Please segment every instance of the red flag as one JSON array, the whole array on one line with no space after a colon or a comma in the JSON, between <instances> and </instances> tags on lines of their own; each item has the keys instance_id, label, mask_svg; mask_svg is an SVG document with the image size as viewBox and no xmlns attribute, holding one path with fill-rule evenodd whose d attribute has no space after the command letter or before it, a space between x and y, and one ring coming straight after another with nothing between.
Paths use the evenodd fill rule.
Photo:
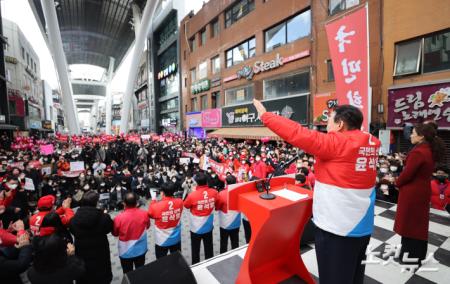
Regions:
<instances>
[{"instance_id":1,"label":"red flag","mask_svg":"<svg viewBox=\"0 0 450 284\"><path fill-rule=\"evenodd\" d=\"M339 105L349 104L359 108L363 112L364 120L362 130L369 131L371 100L369 74L369 60L367 4L366 6L350 14L344 16L327 24L326 28L330 53L332 61L336 85L336 96Z\"/></svg>"}]
</instances>

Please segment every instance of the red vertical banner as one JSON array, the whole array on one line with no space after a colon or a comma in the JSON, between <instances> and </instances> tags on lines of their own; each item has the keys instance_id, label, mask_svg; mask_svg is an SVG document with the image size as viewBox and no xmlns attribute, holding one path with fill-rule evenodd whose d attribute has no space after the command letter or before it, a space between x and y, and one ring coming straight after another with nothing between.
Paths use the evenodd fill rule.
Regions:
<instances>
[{"instance_id":1,"label":"red vertical banner","mask_svg":"<svg viewBox=\"0 0 450 284\"><path fill-rule=\"evenodd\" d=\"M364 120L362 130L369 131L371 103L371 99L369 75L369 57L368 34L368 8L366 3L366 6L327 24L326 29L336 85L336 96L339 105L349 104L358 108L363 112Z\"/></svg>"}]
</instances>

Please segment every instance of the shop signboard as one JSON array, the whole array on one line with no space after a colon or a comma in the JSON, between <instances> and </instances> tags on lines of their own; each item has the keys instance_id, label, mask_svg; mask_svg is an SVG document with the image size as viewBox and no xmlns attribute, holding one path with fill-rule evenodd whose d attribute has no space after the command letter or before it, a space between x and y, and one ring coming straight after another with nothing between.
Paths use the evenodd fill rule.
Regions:
<instances>
[{"instance_id":1,"label":"shop signboard","mask_svg":"<svg viewBox=\"0 0 450 284\"><path fill-rule=\"evenodd\" d=\"M157 77L159 80L163 79L168 76L176 72L177 68L177 64L175 63L173 63L171 64L159 72L158 71Z\"/></svg>"},{"instance_id":2,"label":"shop signboard","mask_svg":"<svg viewBox=\"0 0 450 284\"><path fill-rule=\"evenodd\" d=\"M202 126L202 116L201 112L193 112L195 113L190 113L186 114L187 128L185 129L194 128L201 128Z\"/></svg>"},{"instance_id":3,"label":"shop signboard","mask_svg":"<svg viewBox=\"0 0 450 284\"><path fill-rule=\"evenodd\" d=\"M298 60L305 57L309 56L310 52L309 50L304 50L304 51L294 54L290 56L284 57L277 53L274 59L267 61L256 61L253 66L246 65L237 71L237 73L223 79L224 82L228 82L234 80L244 78L248 80L253 80L254 75L267 71L278 68L282 66L287 63Z\"/></svg>"},{"instance_id":4,"label":"shop signboard","mask_svg":"<svg viewBox=\"0 0 450 284\"><path fill-rule=\"evenodd\" d=\"M392 128L401 128L406 122L414 124L424 120L435 120L440 128L445 129L450 129L450 82L444 83L417 86L404 88L388 89L388 114L387 127Z\"/></svg>"},{"instance_id":5,"label":"shop signboard","mask_svg":"<svg viewBox=\"0 0 450 284\"><path fill-rule=\"evenodd\" d=\"M331 110L337 105L337 102L336 97L334 92L330 92L328 93L316 94L313 99L313 124L316 125L326 125L331 114Z\"/></svg>"},{"instance_id":6,"label":"shop signboard","mask_svg":"<svg viewBox=\"0 0 450 284\"><path fill-rule=\"evenodd\" d=\"M208 79L203 79L193 83L191 87L191 93L194 94L200 93L206 91L210 89L210 80Z\"/></svg>"},{"instance_id":7,"label":"shop signboard","mask_svg":"<svg viewBox=\"0 0 450 284\"><path fill-rule=\"evenodd\" d=\"M42 124L41 121L35 120L30 119L29 122L29 128L34 129L40 129L42 128Z\"/></svg>"},{"instance_id":8,"label":"shop signboard","mask_svg":"<svg viewBox=\"0 0 450 284\"><path fill-rule=\"evenodd\" d=\"M221 78L219 77L215 78L214 77L211 81L211 88L213 88L219 86L220 86L221 82Z\"/></svg>"},{"instance_id":9,"label":"shop signboard","mask_svg":"<svg viewBox=\"0 0 450 284\"><path fill-rule=\"evenodd\" d=\"M325 27L327 33L329 49L331 57L335 79L337 100L339 105L350 104L360 109L364 116L362 130L368 131L370 121L371 99L371 92L369 84L369 47L368 43L369 39L368 32L368 6L366 2L365 6L345 16L334 21L329 22Z\"/></svg>"},{"instance_id":10,"label":"shop signboard","mask_svg":"<svg viewBox=\"0 0 450 284\"><path fill-rule=\"evenodd\" d=\"M302 96L288 97L274 100L262 101L268 112L273 112L295 121L301 124L307 124L308 104L308 95L300 95ZM256 110L252 103L222 108L222 127L234 127L257 126L262 126L263 124L259 118Z\"/></svg>"},{"instance_id":11,"label":"shop signboard","mask_svg":"<svg viewBox=\"0 0 450 284\"><path fill-rule=\"evenodd\" d=\"M43 120L42 123L42 128L47 129L52 129L52 122L49 120Z\"/></svg>"},{"instance_id":12,"label":"shop signboard","mask_svg":"<svg viewBox=\"0 0 450 284\"><path fill-rule=\"evenodd\" d=\"M205 128L221 128L222 126L222 111L219 107L218 109L210 109L202 111L202 126Z\"/></svg>"}]
</instances>

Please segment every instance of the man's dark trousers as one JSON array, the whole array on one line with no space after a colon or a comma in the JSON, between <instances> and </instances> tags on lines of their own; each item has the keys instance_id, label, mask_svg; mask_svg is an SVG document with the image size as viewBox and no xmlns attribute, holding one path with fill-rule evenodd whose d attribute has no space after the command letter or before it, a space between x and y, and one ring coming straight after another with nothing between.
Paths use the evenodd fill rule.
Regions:
<instances>
[{"instance_id":1,"label":"man's dark trousers","mask_svg":"<svg viewBox=\"0 0 450 284\"><path fill-rule=\"evenodd\" d=\"M366 249L370 239L370 235L359 237L346 237L336 235L316 227L315 240L315 245L319 274L319 280L321 284L326 284L330 283L337 284L341 284L364 283L365 266L361 262L366 259Z\"/></svg>"}]
</instances>

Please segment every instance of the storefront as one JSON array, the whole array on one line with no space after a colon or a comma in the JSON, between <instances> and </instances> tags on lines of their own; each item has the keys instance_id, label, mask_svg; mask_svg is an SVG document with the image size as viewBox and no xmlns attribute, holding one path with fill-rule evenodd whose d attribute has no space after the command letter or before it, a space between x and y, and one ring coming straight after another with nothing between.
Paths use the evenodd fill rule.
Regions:
<instances>
[{"instance_id":1,"label":"storefront","mask_svg":"<svg viewBox=\"0 0 450 284\"><path fill-rule=\"evenodd\" d=\"M438 136L442 138L446 144L448 149L450 149L450 82L441 82L437 83L420 84L403 87L392 87L388 89L388 109L387 128L393 130L402 130L405 124L409 123L413 124L422 122L426 120L434 120L439 126ZM397 132L397 141L400 145L403 137ZM447 153L447 161L450 162L449 153ZM407 150L398 145L401 151Z\"/></svg>"},{"instance_id":2,"label":"storefront","mask_svg":"<svg viewBox=\"0 0 450 284\"><path fill-rule=\"evenodd\" d=\"M205 131L202 125L202 113L200 112L192 112L186 114L186 127L187 135L190 136L196 137L201 139L205 138Z\"/></svg>"},{"instance_id":3,"label":"storefront","mask_svg":"<svg viewBox=\"0 0 450 284\"><path fill-rule=\"evenodd\" d=\"M265 138L271 140L279 140L280 138L266 127L264 127L262 122L259 118L256 110L252 102L240 105L232 106L222 108L222 128L212 132L208 136L215 137L252 139L260 139ZM277 99L268 99L263 101L263 103L269 112L273 112L277 114L295 121L303 125L308 124L308 94L301 94L303 95L290 96Z\"/></svg>"}]
</instances>

